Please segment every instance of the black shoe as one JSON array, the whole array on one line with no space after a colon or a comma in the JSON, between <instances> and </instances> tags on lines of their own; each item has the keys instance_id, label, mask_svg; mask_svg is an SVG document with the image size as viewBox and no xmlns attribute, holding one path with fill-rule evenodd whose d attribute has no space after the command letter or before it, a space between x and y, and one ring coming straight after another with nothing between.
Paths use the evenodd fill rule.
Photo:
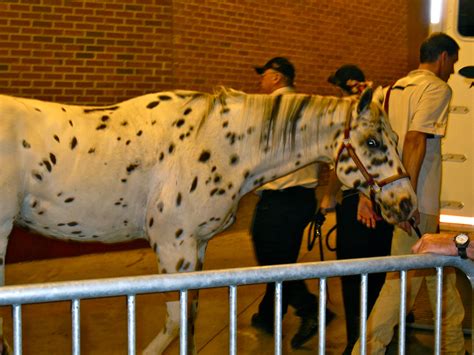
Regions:
<instances>
[{"instance_id":1,"label":"black shoe","mask_svg":"<svg viewBox=\"0 0 474 355\"><path fill-rule=\"evenodd\" d=\"M299 348L310 339L317 334L318 330L318 320L317 316L313 315L311 316L301 317L301 322L300 327L297 332L294 336L291 341L291 346L295 349ZM334 313L328 309L326 309L326 325L335 317Z\"/></svg>"},{"instance_id":2,"label":"black shoe","mask_svg":"<svg viewBox=\"0 0 474 355\"><path fill-rule=\"evenodd\" d=\"M251 324L253 327L261 330L268 334L273 335L274 332L273 323L265 319L262 315L258 313L254 313L256 314L253 314L251 320Z\"/></svg>"}]
</instances>

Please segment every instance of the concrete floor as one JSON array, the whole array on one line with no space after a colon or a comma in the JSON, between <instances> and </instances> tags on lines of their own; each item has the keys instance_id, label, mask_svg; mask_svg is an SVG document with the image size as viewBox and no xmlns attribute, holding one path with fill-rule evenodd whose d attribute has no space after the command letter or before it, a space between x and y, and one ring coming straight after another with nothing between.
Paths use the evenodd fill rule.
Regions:
<instances>
[{"instance_id":1,"label":"concrete floor","mask_svg":"<svg viewBox=\"0 0 474 355\"><path fill-rule=\"evenodd\" d=\"M157 270L151 248L42 261L29 262L7 265L6 280L8 285L43 282L154 274ZM126 310L124 297L81 301L81 354L126 354ZM22 308L23 319L23 353L39 355L46 354L67 354L71 352L71 337L70 302L26 305ZM256 199L251 195L243 199L236 224L210 241L204 266L205 270L251 266L256 265L248 229ZM196 326L196 341L199 354L211 355L228 353L228 298L227 289L213 289L200 291L199 315ZM238 287L238 354L273 354L273 338L251 327L250 320L264 291L264 285ZM137 296L137 348L140 352L163 325L165 310L164 301L177 297L176 293ZM327 326L326 354L341 354L345 346L345 325L339 278L328 279L328 305L338 316ZM317 350L317 337L308 342L303 349L291 350L289 342L298 327L298 319L290 311L283 321L283 353L288 354L314 354ZM432 332L408 330L408 354L433 354ZM3 307L0 312L4 318L6 339L11 339L11 308ZM300 260L304 262L320 260L317 246L309 253L303 243ZM165 354L178 354L180 345L175 341ZM312 291L316 292L317 281L309 279L308 284ZM334 216L330 216L325 224L325 229L334 225ZM335 259L335 253L325 250L325 259ZM396 353L396 344L392 344L388 353ZM470 349L470 339L466 339L466 349Z\"/></svg>"}]
</instances>

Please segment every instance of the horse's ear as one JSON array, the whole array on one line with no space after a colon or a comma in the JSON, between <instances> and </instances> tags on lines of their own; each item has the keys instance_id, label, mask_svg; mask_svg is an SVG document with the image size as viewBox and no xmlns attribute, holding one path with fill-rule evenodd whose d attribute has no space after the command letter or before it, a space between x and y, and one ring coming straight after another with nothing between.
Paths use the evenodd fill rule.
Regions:
<instances>
[{"instance_id":1,"label":"horse's ear","mask_svg":"<svg viewBox=\"0 0 474 355\"><path fill-rule=\"evenodd\" d=\"M360 98L357 110L358 114L359 113L365 110L372 101L373 90L370 88L366 88L368 89L365 89Z\"/></svg>"}]
</instances>

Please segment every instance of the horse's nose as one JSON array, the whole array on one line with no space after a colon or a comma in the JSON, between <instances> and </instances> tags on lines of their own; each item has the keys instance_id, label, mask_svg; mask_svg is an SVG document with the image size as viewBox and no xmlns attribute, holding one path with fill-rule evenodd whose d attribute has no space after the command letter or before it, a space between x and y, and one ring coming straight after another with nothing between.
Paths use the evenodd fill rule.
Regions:
<instances>
[{"instance_id":1,"label":"horse's nose","mask_svg":"<svg viewBox=\"0 0 474 355\"><path fill-rule=\"evenodd\" d=\"M405 217L405 219L408 219L409 216L412 211L413 207L413 203L412 203L411 199L407 198L403 198L400 202L400 209L402 213Z\"/></svg>"}]
</instances>

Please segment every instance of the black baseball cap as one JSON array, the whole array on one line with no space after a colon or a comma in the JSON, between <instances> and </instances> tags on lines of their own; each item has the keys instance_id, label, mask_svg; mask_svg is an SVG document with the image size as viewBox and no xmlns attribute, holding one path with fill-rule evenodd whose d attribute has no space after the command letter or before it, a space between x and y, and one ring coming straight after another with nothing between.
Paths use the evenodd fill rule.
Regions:
<instances>
[{"instance_id":1,"label":"black baseball cap","mask_svg":"<svg viewBox=\"0 0 474 355\"><path fill-rule=\"evenodd\" d=\"M350 91L350 89L347 85L347 80L356 80L360 82L365 82L365 76L361 69L355 65L351 64L346 64L337 69L335 73L328 77L328 82L329 82L343 89L343 90Z\"/></svg>"},{"instance_id":2,"label":"black baseball cap","mask_svg":"<svg viewBox=\"0 0 474 355\"><path fill-rule=\"evenodd\" d=\"M272 69L279 72L289 79L292 83L295 77L295 69L293 65L287 58L281 57L274 57L267 62L264 66L260 67L255 67L255 71L260 75L264 73L267 69Z\"/></svg>"}]
</instances>

